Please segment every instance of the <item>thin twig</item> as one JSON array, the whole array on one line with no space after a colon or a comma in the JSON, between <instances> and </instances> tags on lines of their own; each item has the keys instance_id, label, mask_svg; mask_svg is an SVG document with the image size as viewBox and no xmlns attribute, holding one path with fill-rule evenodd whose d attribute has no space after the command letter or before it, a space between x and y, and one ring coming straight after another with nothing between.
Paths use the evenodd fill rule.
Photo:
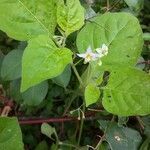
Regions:
<instances>
[{"instance_id":1,"label":"thin twig","mask_svg":"<svg viewBox=\"0 0 150 150\"><path fill-rule=\"evenodd\" d=\"M9 112L11 111L14 106L14 105L13 101L4 96L0 96L0 99L2 103L4 106L4 107L0 113L1 116L8 116Z\"/></svg>"},{"instance_id":2,"label":"thin twig","mask_svg":"<svg viewBox=\"0 0 150 150\"><path fill-rule=\"evenodd\" d=\"M105 138L107 130L108 130L109 127L110 129L111 123L105 128L105 129L104 133L100 140L96 146L94 150L98 150L99 147ZM112 122L113 122L115 118L114 114L110 122Z\"/></svg>"},{"instance_id":3,"label":"thin twig","mask_svg":"<svg viewBox=\"0 0 150 150\"><path fill-rule=\"evenodd\" d=\"M107 4L106 11L107 13L109 11L110 5L109 0L107 0Z\"/></svg>"},{"instance_id":4,"label":"thin twig","mask_svg":"<svg viewBox=\"0 0 150 150\"><path fill-rule=\"evenodd\" d=\"M11 108L10 106L5 106L2 111L0 116L4 116L2 117L7 116L8 116L9 112L10 114Z\"/></svg>"},{"instance_id":5,"label":"thin twig","mask_svg":"<svg viewBox=\"0 0 150 150\"><path fill-rule=\"evenodd\" d=\"M146 64L150 65L150 60L146 60L148 61L143 61L136 63L139 64Z\"/></svg>"},{"instance_id":6,"label":"thin twig","mask_svg":"<svg viewBox=\"0 0 150 150\"><path fill-rule=\"evenodd\" d=\"M121 0L119 0L115 3L114 4L112 7L110 7L108 11L112 10L113 9L118 5Z\"/></svg>"},{"instance_id":7,"label":"thin twig","mask_svg":"<svg viewBox=\"0 0 150 150\"><path fill-rule=\"evenodd\" d=\"M72 103L75 99L77 96L78 95L73 95L68 104L66 108L65 109L64 114L63 112L63 116L65 116L70 107Z\"/></svg>"},{"instance_id":8,"label":"thin twig","mask_svg":"<svg viewBox=\"0 0 150 150\"><path fill-rule=\"evenodd\" d=\"M136 116L136 118L142 130L144 130L144 124L140 117L138 116Z\"/></svg>"},{"instance_id":9,"label":"thin twig","mask_svg":"<svg viewBox=\"0 0 150 150\"><path fill-rule=\"evenodd\" d=\"M105 110L100 109L96 109L88 108L89 111L98 112L103 112Z\"/></svg>"},{"instance_id":10,"label":"thin twig","mask_svg":"<svg viewBox=\"0 0 150 150\"><path fill-rule=\"evenodd\" d=\"M99 147L102 143L105 138L105 134L103 134L103 135L100 139L98 143L94 149L94 150L98 150Z\"/></svg>"},{"instance_id":11,"label":"thin twig","mask_svg":"<svg viewBox=\"0 0 150 150\"><path fill-rule=\"evenodd\" d=\"M84 121L85 117L84 112L85 114L85 101L83 104L83 108L81 113L82 115L80 126L79 134L78 139L78 145L80 145L81 138L82 134Z\"/></svg>"}]
</instances>

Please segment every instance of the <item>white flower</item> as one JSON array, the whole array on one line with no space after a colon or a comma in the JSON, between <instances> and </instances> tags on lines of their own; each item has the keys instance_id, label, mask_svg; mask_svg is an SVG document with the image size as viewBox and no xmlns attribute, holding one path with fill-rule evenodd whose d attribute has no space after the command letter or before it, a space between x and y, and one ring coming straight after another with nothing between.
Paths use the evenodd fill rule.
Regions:
<instances>
[{"instance_id":1,"label":"white flower","mask_svg":"<svg viewBox=\"0 0 150 150\"><path fill-rule=\"evenodd\" d=\"M91 46L89 46L86 51L86 52L81 54L77 54L79 57L84 58L84 63L88 63L88 62L97 60L99 58L99 54L95 53L92 52Z\"/></svg>"},{"instance_id":2,"label":"white flower","mask_svg":"<svg viewBox=\"0 0 150 150\"><path fill-rule=\"evenodd\" d=\"M100 58L107 55L108 53L108 47L104 44L103 43L101 48L96 48L97 53L98 53Z\"/></svg>"},{"instance_id":3,"label":"white flower","mask_svg":"<svg viewBox=\"0 0 150 150\"><path fill-rule=\"evenodd\" d=\"M88 47L85 53L79 54L76 55L82 58L84 58L84 62L85 64L91 61L93 61L98 60L98 64L99 66L103 64L102 63L101 59L102 57L107 55L108 53L108 47L104 44L102 44L102 47L94 49L96 50L96 53L92 52L91 46Z\"/></svg>"}]
</instances>

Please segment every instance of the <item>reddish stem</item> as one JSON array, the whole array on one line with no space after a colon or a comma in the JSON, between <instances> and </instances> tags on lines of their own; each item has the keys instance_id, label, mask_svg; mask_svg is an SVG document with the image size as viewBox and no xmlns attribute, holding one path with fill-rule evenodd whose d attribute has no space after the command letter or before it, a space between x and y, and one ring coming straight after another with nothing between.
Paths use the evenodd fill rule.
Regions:
<instances>
[{"instance_id":1,"label":"reddish stem","mask_svg":"<svg viewBox=\"0 0 150 150\"><path fill-rule=\"evenodd\" d=\"M61 123L68 122L77 121L81 121L79 120L75 117L59 117L57 118L33 118L35 119L31 118L26 119L20 118L18 119L19 123L20 124L24 125L22 124L29 124L27 125L34 124L41 124L45 122L50 123ZM99 117L91 116L89 117L84 118L85 121L99 119Z\"/></svg>"},{"instance_id":2,"label":"reddish stem","mask_svg":"<svg viewBox=\"0 0 150 150\"><path fill-rule=\"evenodd\" d=\"M77 121L78 120L74 117L64 117L60 118L54 118L40 119L39 118L35 119L30 119L32 118L28 119L17 119L19 120L19 124L41 124L45 122L50 123L59 122L63 123L62 122Z\"/></svg>"},{"instance_id":3,"label":"reddish stem","mask_svg":"<svg viewBox=\"0 0 150 150\"><path fill-rule=\"evenodd\" d=\"M146 61L139 62L136 64L148 64L149 65L150 64L150 60L148 60Z\"/></svg>"}]
</instances>

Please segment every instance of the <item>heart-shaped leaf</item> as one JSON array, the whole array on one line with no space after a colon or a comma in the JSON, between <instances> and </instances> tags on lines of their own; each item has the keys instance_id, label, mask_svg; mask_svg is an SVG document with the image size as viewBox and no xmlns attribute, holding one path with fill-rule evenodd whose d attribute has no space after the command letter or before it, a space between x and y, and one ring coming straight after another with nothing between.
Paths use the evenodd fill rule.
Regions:
<instances>
[{"instance_id":1,"label":"heart-shaped leaf","mask_svg":"<svg viewBox=\"0 0 150 150\"><path fill-rule=\"evenodd\" d=\"M122 116L141 115L143 115L150 114L150 100L149 102L150 96L150 76L145 73L142 71L130 68L126 68L128 69L122 69L115 71L111 72L108 83L105 87L103 87L104 90L103 105L108 112Z\"/></svg>"},{"instance_id":2,"label":"heart-shaped leaf","mask_svg":"<svg viewBox=\"0 0 150 150\"><path fill-rule=\"evenodd\" d=\"M69 64L67 67L66 65L66 67L62 73L63 74L61 74L58 76L52 79L55 84L56 82L56 84L65 88L66 88L66 87L69 83L71 75L71 68Z\"/></svg>"},{"instance_id":3,"label":"heart-shaped leaf","mask_svg":"<svg viewBox=\"0 0 150 150\"><path fill-rule=\"evenodd\" d=\"M18 40L27 40L38 35L42 34L46 34L53 35L56 24L56 4L55 0L34 0L30 1L24 0L13 0L9 1L7 0L3 0L1 1L0 2L0 29L5 32L11 37Z\"/></svg>"},{"instance_id":4,"label":"heart-shaped leaf","mask_svg":"<svg viewBox=\"0 0 150 150\"><path fill-rule=\"evenodd\" d=\"M22 97L24 101L24 103L30 106L35 106L40 104L45 97L48 91L48 82L46 81L43 82L30 88L23 93L22 92Z\"/></svg>"},{"instance_id":5,"label":"heart-shaped leaf","mask_svg":"<svg viewBox=\"0 0 150 150\"><path fill-rule=\"evenodd\" d=\"M94 84L90 83L90 85L89 83L85 89L85 94L84 92L86 105L88 107L90 105L97 102L100 96L100 91L98 87Z\"/></svg>"},{"instance_id":6,"label":"heart-shaped leaf","mask_svg":"<svg viewBox=\"0 0 150 150\"><path fill-rule=\"evenodd\" d=\"M3 150L16 150L17 147L17 150L21 150L25 149L23 147L22 136L20 128L18 122L16 118L0 117L0 149Z\"/></svg>"},{"instance_id":7,"label":"heart-shaped leaf","mask_svg":"<svg viewBox=\"0 0 150 150\"><path fill-rule=\"evenodd\" d=\"M58 24L65 32L66 36L67 36L71 33L75 31L80 29L83 26L84 22L84 10L79 1L80 0L66 0L66 2L64 5L64 0L59 0L58 4L57 13L57 20Z\"/></svg>"},{"instance_id":8,"label":"heart-shaped leaf","mask_svg":"<svg viewBox=\"0 0 150 150\"><path fill-rule=\"evenodd\" d=\"M69 49L65 48L57 48L53 42L49 37L44 35L41 35L37 37L30 40L29 39L28 45L23 55L22 64L22 79L21 90L22 92L31 87L47 79L53 78L61 74L66 66L70 63L72 62L72 53Z\"/></svg>"},{"instance_id":9,"label":"heart-shaped leaf","mask_svg":"<svg viewBox=\"0 0 150 150\"><path fill-rule=\"evenodd\" d=\"M102 44L106 44L108 47L108 55L102 58L102 67L106 70L110 70L114 68L117 65L132 66L136 64L138 58L139 58L143 44L142 30L138 21L137 18L132 15L128 13L105 13L105 14L95 17L92 21L88 22L85 26L80 32L77 37L77 44L78 50L80 53L84 53L88 47L89 45L94 49L98 48L102 46Z\"/></svg>"},{"instance_id":10,"label":"heart-shaped leaf","mask_svg":"<svg viewBox=\"0 0 150 150\"><path fill-rule=\"evenodd\" d=\"M132 149L133 150L137 150L139 147L141 143L142 138L141 137L139 133L138 131L137 133L137 131L127 127L120 127L116 124L118 123L113 122L100 120L99 122L100 126L100 128L104 129L105 127L105 138L106 140L109 144L111 148L111 150L128 150Z\"/></svg>"},{"instance_id":11,"label":"heart-shaped leaf","mask_svg":"<svg viewBox=\"0 0 150 150\"><path fill-rule=\"evenodd\" d=\"M22 50L13 50L7 54L4 58L2 65L1 71L1 75L2 79L7 81L8 80L13 80L19 78L21 75L21 64L23 52Z\"/></svg>"},{"instance_id":12,"label":"heart-shaped leaf","mask_svg":"<svg viewBox=\"0 0 150 150\"><path fill-rule=\"evenodd\" d=\"M47 123L43 123L41 126L41 132L48 137L53 140L54 140L52 137L53 134L57 137L56 131L55 128L54 128Z\"/></svg>"}]
</instances>

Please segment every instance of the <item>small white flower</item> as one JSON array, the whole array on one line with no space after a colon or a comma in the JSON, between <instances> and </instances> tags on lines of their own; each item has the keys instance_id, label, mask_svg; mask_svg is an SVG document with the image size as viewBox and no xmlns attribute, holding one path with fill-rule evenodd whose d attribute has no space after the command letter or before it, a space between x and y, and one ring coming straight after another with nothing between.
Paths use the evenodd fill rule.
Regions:
<instances>
[{"instance_id":1,"label":"small white flower","mask_svg":"<svg viewBox=\"0 0 150 150\"><path fill-rule=\"evenodd\" d=\"M95 53L92 52L91 46L89 46L86 51L85 53L81 54L77 54L79 57L84 58L84 63L88 63L88 62L97 60L99 58L99 54Z\"/></svg>"},{"instance_id":2,"label":"small white flower","mask_svg":"<svg viewBox=\"0 0 150 150\"><path fill-rule=\"evenodd\" d=\"M96 50L96 53L92 52L91 46L88 47L85 53L79 54L76 55L82 58L84 58L84 62L85 64L91 61L99 60L98 61L98 65L101 66L102 64L101 58L104 56L106 56L108 53L108 47L104 44L102 44L102 47L94 49Z\"/></svg>"},{"instance_id":3,"label":"small white flower","mask_svg":"<svg viewBox=\"0 0 150 150\"><path fill-rule=\"evenodd\" d=\"M98 53L100 58L107 55L108 53L108 47L104 44L102 44L102 47L98 48L96 48L97 53Z\"/></svg>"}]
</instances>

